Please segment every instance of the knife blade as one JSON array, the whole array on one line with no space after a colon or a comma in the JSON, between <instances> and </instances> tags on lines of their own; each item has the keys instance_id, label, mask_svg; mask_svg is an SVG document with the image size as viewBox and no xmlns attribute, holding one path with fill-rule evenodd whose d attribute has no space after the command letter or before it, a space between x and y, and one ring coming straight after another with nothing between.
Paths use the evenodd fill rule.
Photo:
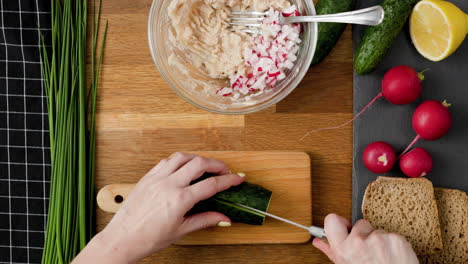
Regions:
<instances>
[{"instance_id":1,"label":"knife blade","mask_svg":"<svg viewBox=\"0 0 468 264\"><path fill-rule=\"evenodd\" d=\"M308 227L297 223L287 219L268 213L248 206L241 204L237 203L233 203L236 205L255 212L264 215L281 221L295 226L306 230L313 236L321 239L322 238L326 237L326 235L324 229L319 227L312 226Z\"/></svg>"}]
</instances>

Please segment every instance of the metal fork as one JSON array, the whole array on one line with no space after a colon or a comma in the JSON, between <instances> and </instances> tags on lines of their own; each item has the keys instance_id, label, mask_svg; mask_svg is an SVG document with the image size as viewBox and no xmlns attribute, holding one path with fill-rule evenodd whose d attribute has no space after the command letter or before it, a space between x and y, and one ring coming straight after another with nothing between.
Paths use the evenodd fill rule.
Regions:
<instances>
[{"instance_id":1,"label":"metal fork","mask_svg":"<svg viewBox=\"0 0 468 264\"><path fill-rule=\"evenodd\" d=\"M286 17L280 16L280 24L311 22L326 22L343 23L375 26L381 24L384 18L384 9L378 5L371 7L353 11L334 14L309 16L294 16ZM242 12L234 11L229 18L231 29L235 31L234 27L242 26L243 28L239 30L252 34L261 33L261 29L262 21L269 15L268 11L265 12L249 11Z\"/></svg>"}]
</instances>

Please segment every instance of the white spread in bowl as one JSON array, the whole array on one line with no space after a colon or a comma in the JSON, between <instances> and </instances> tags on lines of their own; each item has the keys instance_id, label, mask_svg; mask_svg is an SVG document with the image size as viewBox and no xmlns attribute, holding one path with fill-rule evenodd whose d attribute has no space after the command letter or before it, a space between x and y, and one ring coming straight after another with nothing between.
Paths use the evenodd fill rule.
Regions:
<instances>
[{"instance_id":1,"label":"white spread in bowl","mask_svg":"<svg viewBox=\"0 0 468 264\"><path fill-rule=\"evenodd\" d=\"M170 5L168 11L170 22L170 45L179 50L184 51L183 59L174 52L169 59L169 63L178 67L182 73L188 75L189 70L185 69L188 61L189 66L197 69L208 78L197 78L191 75L192 79L187 81L192 83L196 86L202 86L204 91L222 96L232 96L233 101L240 97L247 97L273 87L276 82L284 78L285 70L292 68L298 48L300 25L277 25L280 13L274 10L280 10L284 13L295 15L298 11L286 0L173 0ZM244 11L246 10L263 11L270 10L269 15L264 21L262 27L262 35L251 35L238 30L233 32L229 27L228 17L232 11ZM225 87L219 86L219 82L209 81L209 79L227 79Z\"/></svg>"}]
</instances>

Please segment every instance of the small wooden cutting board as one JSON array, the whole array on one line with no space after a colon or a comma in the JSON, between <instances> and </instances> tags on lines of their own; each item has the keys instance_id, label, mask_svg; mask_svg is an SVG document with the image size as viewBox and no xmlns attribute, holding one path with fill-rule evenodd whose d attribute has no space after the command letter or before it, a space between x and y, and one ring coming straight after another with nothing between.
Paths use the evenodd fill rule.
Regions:
<instances>
[{"instance_id":1,"label":"small wooden cutting board","mask_svg":"<svg viewBox=\"0 0 468 264\"><path fill-rule=\"evenodd\" d=\"M311 182L311 163L310 158L305 152L267 152L233 151L231 152L193 152L202 156L224 160L232 172L245 172L247 182L258 184L273 192L269 212L307 226L312 225ZM214 227L192 233L180 240L175 244L184 245L247 244L305 243L311 238L308 232L294 226L267 217L262 226L255 226L238 223L233 223L231 227ZM120 206L120 199L125 199L134 184L116 184L103 187L98 194L98 204L100 208L110 212L115 212Z\"/></svg>"}]
</instances>

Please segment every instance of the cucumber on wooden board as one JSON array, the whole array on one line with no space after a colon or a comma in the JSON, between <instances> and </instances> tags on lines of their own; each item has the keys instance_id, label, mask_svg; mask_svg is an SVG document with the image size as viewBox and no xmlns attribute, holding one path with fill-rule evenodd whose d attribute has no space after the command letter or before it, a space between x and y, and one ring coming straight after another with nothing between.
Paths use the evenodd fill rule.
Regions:
<instances>
[{"instance_id":1,"label":"cucumber on wooden board","mask_svg":"<svg viewBox=\"0 0 468 264\"><path fill-rule=\"evenodd\" d=\"M262 225L264 221L265 216L236 205L232 203L238 203L266 212L268 211L269 205L271 200L272 192L258 185L246 182L244 182L239 185L231 187L227 190L223 191L208 199L200 202L192 209L191 213L210 211L214 211L219 212L229 217L231 221L253 225ZM203 175L197 182L211 176L213 175Z\"/></svg>"},{"instance_id":2,"label":"cucumber on wooden board","mask_svg":"<svg viewBox=\"0 0 468 264\"><path fill-rule=\"evenodd\" d=\"M317 44L312 64L313 65L320 63L330 52L336 44L341 36L347 24L341 23L318 23L318 37ZM320 0L316 6L317 15L331 14L350 11L354 8L355 4L355 0Z\"/></svg>"},{"instance_id":3,"label":"cucumber on wooden board","mask_svg":"<svg viewBox=\"0 0 468 264\"><path fill-rule=\"evenodd\" d=\"M416 0L385 0L380 4L385 11L384 20L380 25L367 27L363 34L354 57L354 68L357 74L364 74L373 71L384 57L405 24L411 12Z\"/></svg>"}]
</instances>

